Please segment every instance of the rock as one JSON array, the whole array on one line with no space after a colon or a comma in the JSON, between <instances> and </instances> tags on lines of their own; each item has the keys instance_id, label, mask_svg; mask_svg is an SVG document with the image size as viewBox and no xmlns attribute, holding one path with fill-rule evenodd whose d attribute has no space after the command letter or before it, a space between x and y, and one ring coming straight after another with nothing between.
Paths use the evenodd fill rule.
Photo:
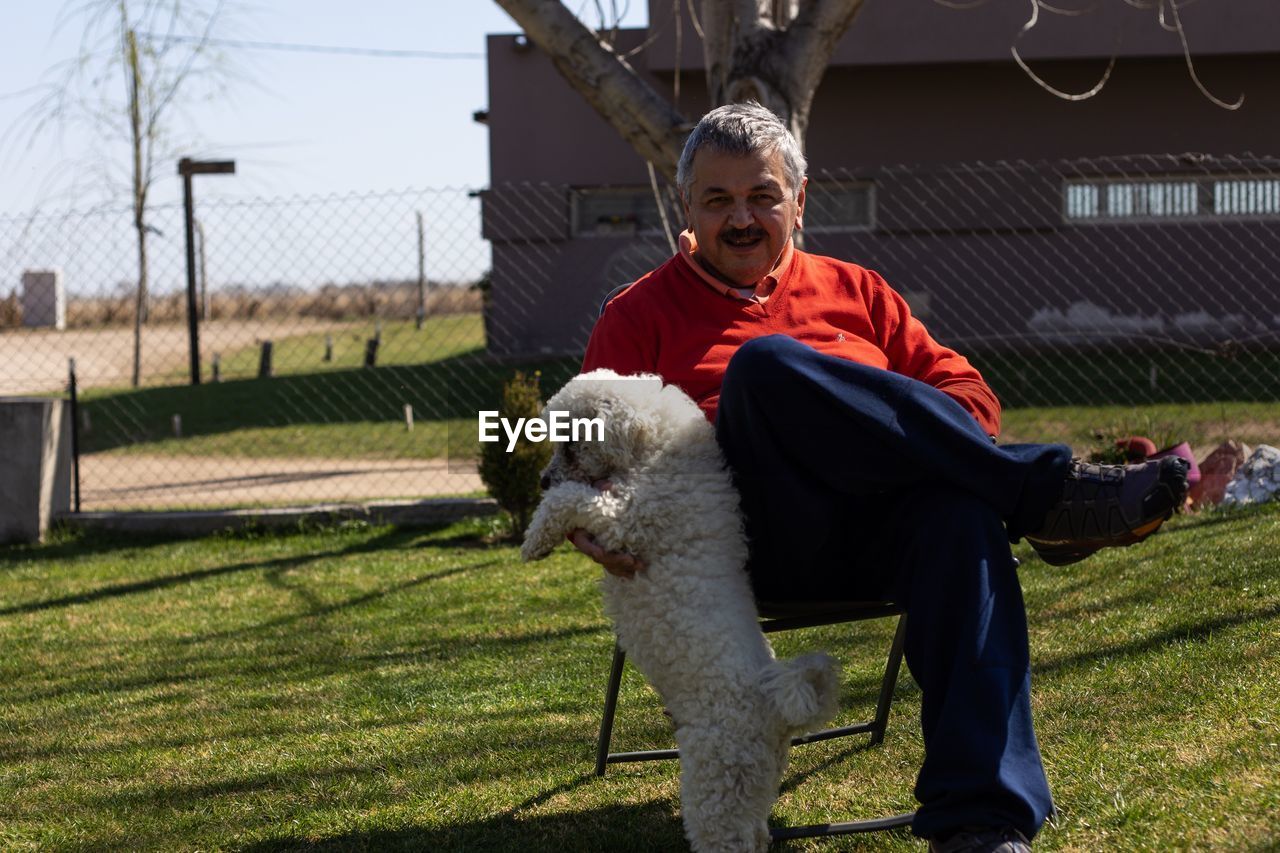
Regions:
<instances>
[{"instance_id":1,"label":"rock","mask_svg":"<svg viewBox=\"0 0 1280 853\"><path fill-rule=\"evenodd\" d=\"M1244 505L1263 502L1274 499L1280 494L1280 449L1267 445L1259 445L1239 469L1226 488L1222 503L1226 505Z\"/></svg>"},{"instance_id":2,"label":"rock","mask_svg":"<svg viewBox=\"0 0 1280 853\"><path fill-rule=\"evenodd\" d=\"M1221 444L1210 453L1199 466L1201 475L1200 482L1190 486L1189 496L1194 506L1198 507L1215 505L1222 502L1226 488L1245 461L1249 451L1246 446L1234 441L1228 441Z\"/></svg>"},{"instance_id":3,"label":"rock","mask_svg":"<svg viewBox=\"0 0 1280 853\"><path fill-rule=\"evenodd\" d=\"M1156 444L1150 439L1140 436L1131 436L1115 440L1116 446L1124 451L1127 462L1132 463L1142 462L1157 452Z\"/></svg>"}]
</instances>

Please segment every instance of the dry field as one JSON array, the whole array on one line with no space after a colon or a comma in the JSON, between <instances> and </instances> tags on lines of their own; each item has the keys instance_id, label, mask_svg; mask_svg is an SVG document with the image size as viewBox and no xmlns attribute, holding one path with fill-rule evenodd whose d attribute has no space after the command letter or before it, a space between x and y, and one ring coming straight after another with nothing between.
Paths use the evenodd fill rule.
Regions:
<instances>
[{"instance_id":1,"label":"dry field","mask_svg":"<svg viewBox=\"0 0 1280 853\"><path fill-rule=\"evenodd\" d=\"M67 331L22 328L16 293L0 301L0 395L54 392L66 388L69 358L76 358L78 381L82 387L123 386L131 381L133 360L132 299L125 297L72 298L67 301ZM213 294L210 305L210 319L200 323L201 354L207 372L211 353L237 350L268 340L339 329L355 323L371 323L374 317L386 319L412 319L417 309L416 286L399 281L359 286L328 285L313 292L273 294L253 291ZM154 298L142 343L142 384L147 385L186 369L189 362L185 294L168 294ZM425 295L428 316L479 312L483 295L467 286L432 286Z\"/></svg>"},{"instance_id":2,"label":"dry field","mask_svg":"<svg viewBox=\"0 0 1280 853\"><path fill-rule=\"evenodd\" d=\"M0 329L0 395L56 392L67 387L69 358L76 359L78 381L81 387L121 386L130 383L133 361L133 331L129 326L59 331L44 329ZM265 340L279 340L291 336L342 328L347 324L335 320L290 317L261 319L214 320L203 323L199 334L206 372L210 352L235 350ZM188 330L184 324L144 326L142 341L142 384L148 384L148 377L160 377L184 370L189 363Z\"/></svg>"}]
</instances>

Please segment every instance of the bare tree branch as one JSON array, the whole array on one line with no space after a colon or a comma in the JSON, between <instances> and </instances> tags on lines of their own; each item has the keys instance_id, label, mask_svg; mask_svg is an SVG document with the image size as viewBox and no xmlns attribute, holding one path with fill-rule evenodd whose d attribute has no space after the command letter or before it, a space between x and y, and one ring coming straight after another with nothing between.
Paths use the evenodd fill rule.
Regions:
<instances>
[{"instance_id":1,"label":"bare tree branch","mask_svg":"<svg viewBox=\"0 0 1280 853\"><path fill-rule=\"evenodd\" d=\"M811 98L825 72L836 47L862 7L864 0L802 0L798 13L788 28L785 63L792 79L791 88L793 92L809 92Z\"/></svg>"},{"instance_id":2,"label":"bare tree branch","mask_svg":"<svg viewBox=\"0 0 1280 853\"><path fill-rule=\"evenodd\" d=\"M694 5L694 0L686 0L688 10L689 10L691 21L695 31L700 39L705 39L704 32Z\"/></svg>"},{"instance_id":3,"label":"bare tree branch","mask_svg":"<svg viewBox=\"0 0 1280 853\"><path fill-rule=\"evenodd\" d=\"M1023 59L1018 48L1018 42L1039 23L1039 10L1063 16L1079 17L1094 12L1098 7L1097 1L1084 9L1074 10L1053 6L1045 0L1031 0L1032 14L1015 39L1011 52L1016 63L1037 84L1055 96L1068 101L1081 101L1097 95L1107 83L1117 62L1120 39L1119 32L1108 66L1100 80L1090 90L1077 94L1066 93L1050 84L1034 72ZM1164 30L1177 34L1190 78L1202 95L1213 104L1227 110L1238 110L1244 103L1243 93L1232 103L1225 102L1212 94L1199 78L1194 65L1186 32L1179 15L1179 11L1197 0L1136 0L1122 0L1126 5L1144 12L1156 11L1158 24ZM941 5L955 7L949 0L933 0Z\"/></svg>"},{"instance_id":4,"label":"bare tree branch","mask_svg":"<svg viewBox=\"0 0 1280 853\"><path fill-rule=\"evenodd\" d=\"M1101 91L1109 80L1117 60L1119 44L1118 36L1108 65L1099 81L1091 88L1084 93L1074 94L1065 92L1051 85L1032 70L1022 57L1018 49L1018 42L1039 23L1039 12L1041 8L1060 14L1065 14L1046 6L1039 0L1030 0L1032 9L1031 16L1015 38L1010 50L1015 62L1034 82L1053 95L1066 101L1082 101L1093 97Z\"/></svg>"},{"instance_id":5,"label":"bare tree branch","mask_svg":"<svg viewBox=\"0 0 1280 853\"><path fill-rule=\"evenodd\" d=\"M548 3L535 0L497 0L498 4L521 26L529 39L546 53L563 76L639 153L670 180L674 180L675 165L683 144L686 120L621 57L607 47L561 3Z\"/></svg>"},{"instance_id":6,"label":"bare tree branch","mask_svg":"<svg viewBox=\"0 0 1280 853\"><path fill-rule=\"evenodd\" d=\"M1202 94L1213 103L1221 108L1234 111L1240 108L1244 102L1244 93L1240 94L1234 102L1229 104L1219 99L1209 92L1200 80L1194 66L1186 33L1178 13L1179 5L1175 2L1169 2L1168 6L1183 50L1184 59L1190 76L1193 82ZM1163 16L1164 5L1162 3L1161 13Z\"/></svg>"}]
</instances>

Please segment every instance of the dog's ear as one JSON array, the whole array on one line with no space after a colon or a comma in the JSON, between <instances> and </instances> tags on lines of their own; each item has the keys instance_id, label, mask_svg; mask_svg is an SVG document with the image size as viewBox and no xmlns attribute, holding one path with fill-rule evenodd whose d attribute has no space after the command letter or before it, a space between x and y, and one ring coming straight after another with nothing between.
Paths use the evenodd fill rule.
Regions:
<instances>
[{"instance_id":1,"label":"dog's ear","mask_svg":"<svg viewBox=\"0 0 1280 853\"><path fill-rule=\"evenodd\" d=\"M622 401L608 400L602 407L600 415L604 420L606 441L610 444L609 454L620 467L629 467L633 460L642 453L649 441L652 426L630 405Z\"/></svg>"}]
</instances>

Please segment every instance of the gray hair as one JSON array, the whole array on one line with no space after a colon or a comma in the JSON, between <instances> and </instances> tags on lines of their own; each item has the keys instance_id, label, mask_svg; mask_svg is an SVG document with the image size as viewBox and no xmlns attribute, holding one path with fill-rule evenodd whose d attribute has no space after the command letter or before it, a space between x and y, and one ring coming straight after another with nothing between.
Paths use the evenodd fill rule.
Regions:
<instances>
[{"instance_id":1,"label":"gray hair","mask_svg":"<svg viewBox=\"0 0 1280 853\"><path fill-rule=\"evenodd\" d=\"M781 152L790 189L794 197L798 197L806 171L807 163L798 143L785 124L772 111L753 101L724 105L709 112L702 118L689 135L677 165L676 183L682 198L688 201L693 180L692 167L696 152L704 146L719 152L743 156L756 153L770 154L775 151Z\"/></svg>"}]
</instances>

